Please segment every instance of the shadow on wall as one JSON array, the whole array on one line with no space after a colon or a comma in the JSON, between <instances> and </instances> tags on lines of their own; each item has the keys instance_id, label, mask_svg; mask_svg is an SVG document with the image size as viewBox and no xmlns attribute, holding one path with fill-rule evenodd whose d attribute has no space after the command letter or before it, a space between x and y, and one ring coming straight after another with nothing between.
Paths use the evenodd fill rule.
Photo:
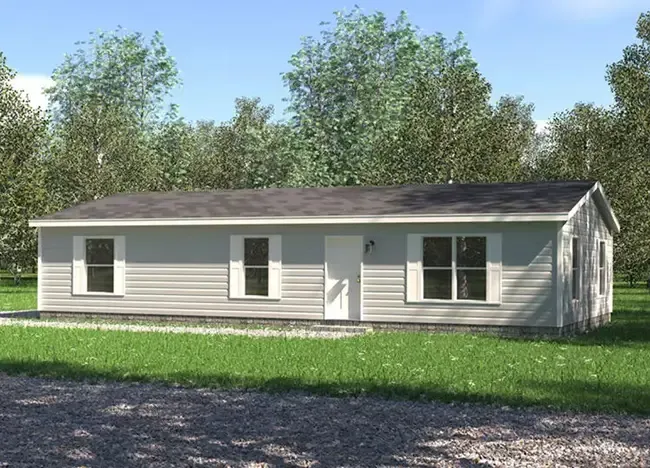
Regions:
<instances>
[{"instance_id":1,"label":"shadow on wall","mask_svg":"<svg viewBox=\"0 0 650 468\"><path fill-rule=\"evenodd\" d=\"M436 463L452 463L456 466L475 466L476 460L464 459L463 452L489 441L509 442L533 438L574 438L576 433L605 438L613 442L642 448L647 438L645 427L639 423L630 428L612 417L609 425L606 416L574 418L571 414L549 413L558 424L540 424L539 418L522 415L496 407L474 411L463 405L448 406L411 402L361 398L322 398L294 392L277 395L243 391L214 391L131 384L94 384L38 379L25 379L0 377L0 412L4 415L3 426L10 429L0 440L0 461L6 463L65 466L72 463L93 466L97 463L115 466L153 466L218 464L241 465L263 461L272 465L304 466L308 464L369 466L386 465L429 466ZM89 371L54 362L34 363L33 372L51 367L58 372L72 374ZM471 428L510 427L516 423L516 432L497 429L487 439ZM619 427L602 435L603 425Z\"/></svg>"}]
</instances>

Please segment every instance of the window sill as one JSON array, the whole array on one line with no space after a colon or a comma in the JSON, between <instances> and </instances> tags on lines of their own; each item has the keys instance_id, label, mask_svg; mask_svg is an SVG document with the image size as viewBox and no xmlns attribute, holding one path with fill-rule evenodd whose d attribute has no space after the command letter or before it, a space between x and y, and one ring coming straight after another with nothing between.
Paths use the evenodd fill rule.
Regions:
<instances>
[{"instance_id":1,"label":"window sill","mask_svg":"<svg viewBox=\"0 0 650 468\"><path fill-rule=\"evenodd\" d=\"M231 296L230 295L229 300L240 301L250 301L271 302L278 302L282 299L281 298L277 298L265 296Z\"/></svg>"},{"instance_id":2,"label":"window sill","mask_svg":"<svg viewBox=\"0 0 650 468\"><path fill-rule=\"evenodd\" d=\"M493 302L473 300L454 300L432 299L422 299L415 301L407 301L407 304L432 305L438 305L442 306L457 305L488 306L492 307L501 305L501 302Z\"/></svg>"},{"instance_id":3,"label":"window sill","mask_svg":"<svg viewBox=\"0 0 650 468\"><path fill-rule=\"evenodd\" d=\"M85 292L81 293L73 293L72 296L83 296L81 297L88 296L111 297L123 297L126 295L122 294L111 293L97 292Z\"/></svg>"}]
</instances>

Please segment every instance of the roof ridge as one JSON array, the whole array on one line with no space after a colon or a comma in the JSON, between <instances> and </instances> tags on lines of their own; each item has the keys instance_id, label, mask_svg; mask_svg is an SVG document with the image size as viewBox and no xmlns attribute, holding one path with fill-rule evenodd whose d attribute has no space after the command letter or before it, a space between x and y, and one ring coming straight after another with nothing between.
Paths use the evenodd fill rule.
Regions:
<instances>
[{"instance_id":1,"label":"roof ridge","mask_svg":"<svg viewBox=\"0 0 650 468\"><path fill-rule=\"evenodd\" d=\"M592 180L587 180L567 179L565 180L552 180L512 182L500 182L438 183L434 184L426 183L399 184L391 185L350 185L328 186L292 187L274 187L252 188L236 188L201 190L168 190L119 192L100 198L103 199L119 195L125 196L134 195L163 194L203 194L243 192L262 192L268 190L284 190L288 191L307 190L330 190L363 189L395 189L411 187L437 187L441 188L445 187L454 188L462 187L513 186L556 185L580 184L593 185L598 181Z\"/></svg>"}]
</instances>

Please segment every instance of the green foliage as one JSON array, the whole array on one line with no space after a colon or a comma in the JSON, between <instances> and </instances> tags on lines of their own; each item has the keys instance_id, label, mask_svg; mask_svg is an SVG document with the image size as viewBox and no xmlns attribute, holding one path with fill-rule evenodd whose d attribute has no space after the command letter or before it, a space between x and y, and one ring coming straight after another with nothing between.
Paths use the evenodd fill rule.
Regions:
<instances>
[{"instance_id":1,"label":"green foliage","mask_svg":"<svg viewBox=\"0 0 650 468\"><path fill-rule=\"evenodd\" d=\"M301 48L290 60L292 70L284 74L284 80L290 92L289 109L293 116L293 121L314 160L315 172L311 183L315 185L345 185L362 183L365 172L371 170L374 151L382 139L396 134L404 107L411 99L410 91L417 80L439 67L444 47L442 36L422 36L408 21L405 13L401 13L394 23L389 24L382 13L367 15L356 9L349 13L337 12L335 26L322 31L320 39L309 37L303 39Z\"/></svg>"},{"instance_id":2,"label":"green foliage","mask_svg":"<svg viewBox=\"0 0 650 468\"><path fill-rule=\"evenodd\" d=\"M57 125L49 156L46 161L47 173L46 185L56 207L61 208L120 192L129 192L155 189L159 179L159 167L149 146L147 136L142 130L132 114L121 108L91 103L78 108L75 114Z\"/></svg>"},{"instance_id":3,"label":"green foliage","mask_svg":"<svg viewBox=\"0 0 650 468\"><path fill-rule=\"evenodd\" d=\"M32 109L26 99L10 85L10 81L15 73L6 66L4 55L0 52L0 264L6 267L14 274L16 281L20 281L20 272L35 264L36 256L36 233L27 226L30 219L46 212L48 205L48 198L43 188L43 167L40 155L46 133L46 122L40 110Z\"/></svg>"},{"instance_id":4,"label":"green foliage","mask_svg":"<svg viewBox=\"0 0 650 468\"><path fill-rule=\"evenodd\" d=\"M168 97L179 82L177 66L157 32L151 38L121 30L95 33L53 71L54 86L48 90L53 118L49 136L45 134L47 122L8 87L11 71L0 61L0 154L4 163L0 170L0 209L3 215L3 260L15 266L31 264L35 255L34 234L26 225L28 217L123 191L164 190L202 190L291 186L512 181L548 179L588 179L601 181L623 228L615 243L615 269L633 281L650 272L650 161L647 150L650 146L650 12L639 17L636 43L624 48L622 59L606 68L616 103L609 109L581 103L553 117L545 134L536 134L532 106L520 97L505 96L496 100L461 34L450 41L440 34L422 34L402 12L392 23L381 13L364 14L358 7L350 12L337 12L333 24L324 23L320 36L304 38L283 79L289 91L289 123L273 121L273 109L256 98L237 98L233 118L226 122L201 121L194 123L183 121Z\"/></svg>"},{"instance_id":5,"label":"green foliage","mask_svg":"<svg viewBox=\"0 0 650 468\"><path fill-rule=\"evenodd\" d=\"M616 272L624 274L632 284L650 273L650 159L647 154L650 142L650 14L641 14L637 26L637 35L639 42L624 48L622 59L607 68L607 79L614 94L615 103L610 109L579 103L573 109L557 114L549 123L548 134L535 155L529 161L530 177L546 179L584 179L600 181L603 185L621 225L621 232L616 238L614 255Z\"/></svg>"},{"instance_id":6,"label":"green foliage","mask_svg":"<svg viewBox=\"0 0 650 468\"><path fill-rule=\"evenodd\" d=\"M54 70L53 76L54 84L47 92L54 111L55 121L65 120L81 112L85 112L88 105L104 105L110 108L120 108L122 112L132 114L141 125L150 124L161 119L162 105L174 87L180 83L174 58L170 56L159 32L155 32L151 40L147 42L141 33L130 33L122 29L116 31L91 33L89 41L77 42L81 46L73 55L66 55L62 64Z\"/></svg>"},{"instance_id":7,"label":"green foliage","mask_svg":"<svg viewBox=\"0 0 650 468\"><path fill-rule=\"evenodd\" d=\"M310 177L304 178L312 185L387 184L416 182L479 181L515 180L521 178L520 161L534 134L534 124L531 117L532 106L523 103L521 99L504 98L495 106L490 105L491 86L480 73L467 45L460 34L450 43L441 34L423 35L409 23L404 12L390 25L382 13L366 15L357 9L349 13L336 13L336 24L322 31L320 39L303 38L302 49L291 58L292 70L283 76L290 92L289 108L293 115L293 122L311 160Z\"/></svg>"},{"instance_id":8,"label":"green foliage","mask_svg":"<svg viewBox=\"0 0 650 468\"><path fill-rule=\"evenodd\" d=\"M274 391L299 390L336 396L371 395L422 400L471 401L513 405L542 405L565 409L650 414L650 368L646 364L650 357L648 295L645 291L616 287L614 323L585 336L552 341L499 339L495 337L458 334L396 333L375 333L348 339L300 339L87 330L82 329L22 328L19 324L0 327L0 371L64 378L140 381L158 381L186 386L252 388Z\"/></svg>"},{"instance_id":9,"label":"green foliage","mask_svg":"<svg viewBox=\"0 0 650 468\"><path fill-rule=\"evenodd\" d=\"M273 111L271 106L262 106L259 99L240 98L235 101L236 109L234 118L230 121L222 124L211 122L199 122L193 129L193 147L188 169L188 175L194 189L217 189L258 188L289 185L294 173L294 157L292 152L294 132L288 125L270 122Z\"/></svg>"}]
</instances>

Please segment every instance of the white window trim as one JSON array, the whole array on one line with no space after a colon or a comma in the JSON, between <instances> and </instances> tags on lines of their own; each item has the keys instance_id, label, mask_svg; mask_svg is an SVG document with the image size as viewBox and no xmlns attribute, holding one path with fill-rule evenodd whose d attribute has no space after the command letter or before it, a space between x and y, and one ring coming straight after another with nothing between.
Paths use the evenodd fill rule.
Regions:
<instances>
[{"instance_id":1,"label":"white window trim","mask_svg":"<svg viewBox=\"0 0 650 468\"><path fill-rule=\"evenodd\" d=\"M570 287L571 301L576 302L580 301L582 297L582 265L581 244L579 236L570 236L571 241L570 248L571 253L570 276ZM577 270L577 297L573 298L573 287L574 277L573 273L574 269ZM577 240L578 256L577 267L573 267L575 253L574 248L574 240Z\"/></svg>"},{"instance_id":2,"label":"white window trim","mask_svg":"<svg viewBox=\"0 0 650 468\"><path fill-rule=\"evenodd\" d=\"M419 245L419 258L415 267L407 264L407 284L406 303L416 304L493 306L502 304L501 291L502 286L501 269L501 252L499 248L499 264L491 269L490 261L491 253L489 252L491 239L498 235L498 242L501 243L501 233L437 233L411 234L407 236L407 253L409 249L408 244L413 237ZM486 268L470 267L460 269L486 270L486 300L457 299L457 280L456 237L486 237ZM424 287L423 244L423 239L429 237L452 237L452 299L424 299ZM413 268L417 268L417 290L415 298L409 298L409 289L414 286L409 284L409 276L413 279ZM491 275L495 274L495 270L498 270L498 285L492 284ZM450 267L427 267L426 269L448 270ZM497 294L499 300L491 300L492 294ZM499 291L491 291L496 287Z\"/></svg>"},{"instance_id":3,"label":"white window trim","mask_svg":"<svg viewBox=\"0 0 650 468\"><path fill-rule=\"evenodd\" d=\"M278 302L281 298L282 260L282 251L281 247L282 239L281 235L267 234L248 234L244 235L231 235L230 240L231 244L230 248L229 291L229 300L241 300L267 302L265 301ZM267 238L269 242L268 275L269 279L269 290L267 296L245 294L245 275L246 267L244 263L244 241L251 238ZM241 247L241 259L233 258L236 251L240 251L235 247ZM274 293L272 282L277 282ZM238 246L233 245L234 241L242 244Z\"/></svg>"},{"instance_id":4,"label":"white window trim","mask_svg":"<svg viewBox=\"0 0 650 468\"><path fill-rule=\"evenodd\" d=\"M596 240L597 250L597 259L598 263L597 268L598 283L598 287L597 296L600 298L607 298L607 274L608 270L607 259L607 244L606 240L597 238ZM600 266L601 254L601 245L605 246L604 247L604 258L603 267ZM603 270L603 274L601 278L601 270Z\"/></svg>"},{"instance_id":5,"label":"white window trim","mask_svg":"<svg viewBox=\"0 0 650 468\"><path fill-rule=\"evenodd\" d=\"M72 296L92 296L115 297L121 297L125 296L125 251L125 237L117 235L93 235L89 236L73 236L73 261L72 284ZM114 256L113 265L114 285L113 292L88 291L87 276L86 249L86 239L112 239L114 243ZM76 259L75 244L80 238L81 246L81 257Z\"/></svg>"}]
</instances>

